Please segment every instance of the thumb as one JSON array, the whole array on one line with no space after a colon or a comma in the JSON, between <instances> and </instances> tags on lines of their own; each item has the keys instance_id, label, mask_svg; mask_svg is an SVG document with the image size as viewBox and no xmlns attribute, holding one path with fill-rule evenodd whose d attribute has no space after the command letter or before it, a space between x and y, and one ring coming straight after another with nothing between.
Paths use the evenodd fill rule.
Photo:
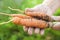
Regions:
<instances>
[{"instance_id":1,"label":"thumb","mask_svg":"<svg viewBox=\"0 0 60 40\"><path fill-rule=\"evenodd\" d=\"M57 23L51 28L55 30L60 30L60 22Z\"/></svg>"},{"instance_id":2,"label":"thumb","mask_svg":"<svg viewBox=\"0 0 60 40\"><path fill-rule=\"evenodd\" d=\"M41 35L44 35L45 30L43 29L41 29L40 32Z\"/></svg>"},{"instance_id":3,"label":"thumb","mask_svg":"<svg viewBox=\"0 0 60 40\"><path fill-rule=\"evenodd\" d=\"M25 14L27 12L33 12L35 10L32 8L26 8L25 10Z\"/></svg>"}]
</instances>

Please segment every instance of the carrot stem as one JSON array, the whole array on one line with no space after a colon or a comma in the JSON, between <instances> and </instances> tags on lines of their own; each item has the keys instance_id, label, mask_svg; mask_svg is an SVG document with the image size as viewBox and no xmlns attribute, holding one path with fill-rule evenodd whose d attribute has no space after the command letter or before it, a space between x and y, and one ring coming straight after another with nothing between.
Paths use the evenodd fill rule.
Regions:
<instances>
[{"instance_id":1,"label":"carrot stem","mask_svg":"<svg viewBox=\"0 0 60 40\"><path fill-rule=\"evenodd\" d=\"M7 7L11 10L17 11L22 13L25 12L19 9L14 9L10 7Z\"/></svg>"},{"instance_id":2,"label":"carrot stem","mask_svg":"<svg viewBox=\"0 0 60 40\"><path fill-rule=\"evenodd\" d=\"M6 24L12 22L14 20L8 20L10 21L0 23L0 25Z\"/></svg>"},{"instance_id":3,"label":"carrot stem","mask_svg":"<svg viewBox=\"0 0 60 40\"><path fill-rule=\"evenodd\" d=\"M9 14L0 12L1 15L12 16Z\"/></svg>"}]
</instances>

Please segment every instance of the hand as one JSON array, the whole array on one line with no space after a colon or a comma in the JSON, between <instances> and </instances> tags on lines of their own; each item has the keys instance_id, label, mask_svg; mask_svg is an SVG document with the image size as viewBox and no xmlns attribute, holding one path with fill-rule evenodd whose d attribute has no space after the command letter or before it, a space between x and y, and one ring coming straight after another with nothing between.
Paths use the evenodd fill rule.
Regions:
<instances>
[{"instance_id":1,"label":"hand","mask_svg":"<svg viewBox=\"0 0 60 40\"><path fill-rule=\"evenodd\" d=\"M50 17L46 14L45 13L47 12L43 11L43 12L39 10L40 11L37 11L38 9L31 8L33 9L29 8L31 9L26 9L25 12L25 14L33 17L37 19L41 19L40 18L46 21L48 21L46 20L50 21ZM33 32L37 34L40 33L42 36L44 33L44 29L38 28L33 27L35 28L32 27L28 27L24 26L23 28L25 32L26 30L28 33L28 34L32 35L33 33ZM41 10L42 10L42 9L41 8ZM44 9L43 8L43 10L44 10ZM47 18L46 19L46 17L47 17Z\"/></svg>"},{"instance_id":2,"label":"hand","mask_svg":"<svg viewBox=\"0 0 60 40\"><path fill-rule=\"evenodd\" d=\"M40 19L39 15L41 14L36 13L36 16L35 13L33 12L38 12L45 13L49 15L52 15L53 11L52 13L49 7L46 8L46 6L42 6L40 5L36 7L31 9L30 7L30 9L26 9L25 13L29 12L28 13L29 15L33 17L34 16L36 17L33 18L37 17L37 19ZM33 32L37 34L38 33L40 33L42 36L44 33L44 29L37 28L33 28L29 27L29 28L25 26L24 25L24 29L23 27L24 31L27 31L29 35L30 33L30 35L34 33ZM55 6L53 6L52 8L54 11L55 9L54 10L55 7ZM54 27L56 28L58 26L54 26L53 29L54 29ZM34 14L34 15L30 15L30 14ZM45 18L44 16L43 20ZM49 18L48 16L47 20ZM57 8L58 7L56 7L56 8ZM48 10L48 8L49 8L49 9ZM26 13L26 15L27 15L27 14ZM38 14L38 15L37 16L37 14ZM41 18L42 18L42 17L41 16ZM59 25L59 27L60 27L60 26Z\"/></svg>"}]
</instances>

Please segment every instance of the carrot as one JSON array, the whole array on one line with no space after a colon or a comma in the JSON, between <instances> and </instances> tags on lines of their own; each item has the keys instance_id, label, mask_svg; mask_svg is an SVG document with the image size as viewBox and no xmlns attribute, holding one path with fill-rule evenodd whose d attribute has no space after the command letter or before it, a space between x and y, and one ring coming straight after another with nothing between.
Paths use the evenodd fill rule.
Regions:
<instances>
[{"instance_id":1,"label":"carrot","mask_svg":"<svg viewBox=\"0 0 60 40\"><path fill-rule=\"evenodd\" d=\"M27 18L31 18L33 17L22 14L12 14L9 16L16 17L23 18L23 19Z\"/></svg>"},{"instance_id":2,"label":"carrot","mask_svg":"<svg viewBox=\"0 0 60 40\"><path fill-rule=\"evenodd\" d=\"M46 21L43 21L41 18L40 20L36 19L26 15L23 15L23 14L5 14L5 13L0 13L4 15L10 16L13 17L13 20L10 20L6 22L2 22L2 23L0 23L0 25L6 24L12 21L13 23L15 23L15 24L23 25L28 27L39 27L39 28L45 28L49 26L49 27L56 27L56 25L55 26L51 26L55 24L51 22L51 23L48 22L48 23ZM51 16L51 19L56 21L60 21L60 16ZM58 23L58 22L55 22ZM48 25L48 24L50 24ZM60 22L59 22L60 23ZM60 25L60 24L59 25ZM58 25L57 26L58 26Z\"/></svg>"},{"instance_id":3,"label":"carrot","mask_svg":"<svg viewBox=\"0 0 60 40\"><path fill-rule=\"evenodd\" d=\"M44 13L38 12L25 12L26 15L39 18L44 20L47 21L51 21L51 17Z\"/></svg>"},{"instance_id":4,"label":"carrot","mask_svg":"<svg viewBox=\"0 0 60 40\"><path fill-rule=\"evenodd\" d=\"M0 12L0 14L13 17L25 18L32 18L32 17L22 14L8 14Z\"/></svg>"},{"instance_id":5,"label":"carrot","mask_svg":"<svg viewBox=\"0 0 60 40\"><path fill-rule=\"evenodd\" d=\"M56 21L60 22L60 16L50 16L50 19L48 15L47 18L42 18L42 17L41 15L41 20L47 21L43 19L47 19L51 21L48 22L51 22L54 21L52 22ZM30 18L34 18L36 17L27 16L29 15L19 14L11 14L10 16L14 17L25 18L25 19L28 18L29 19ZM38 19L37 17L36 19ZM44 16L43 15L43 17L44 17ZM45 15L45 17L46 17L46 16Z\"/></svg>"},{"instance_id":6,"label":"carrot","mask_svg":"<svg viewBox=\"0 0 60 40\"><path fill-rule=\"evenodd\" d=\"M49 16L44 13L35 12L33 13L24 13L27 15L21 14L11 14L1 13L0 11L0 15L1 14L9 16L14 17L26 18L32 18L32 17L37 19L41 19L47 21L51 21L52 20L50 16Z\"/></svg>"},{"instance_id":7,"label":"carrot","mask_svg":"<svg viewBox=\"0 0 60 40\"><path fill-rule=\"evenodd\" d=\"M46 22L46 20L51 20L48 22L56 21L60 21L60 16L50 16L50 17L46 15L46 14L39 13L43 16L40 16L43 21L44 18ZM1 13L0 11L0 14L13 17L25 18L35 18L33 17L32 17L28 15L20 14L11 14ZM33 14L29 14L31 15L35 16ZM37 20L39 17L36 18ZM47 16L47 18L45 17ZM37 14L37 16L38 16L38 15Z\"/></svg>"},{"instance_id":8,"label":"carrot","mask_svg":"<svg viewBox=\"0 0 60 40\"><path fill-rule=\"evenodd\" d=\"M13 17L13 21L12 22L16 24L23 25L29 27L34 27L43 28L47 28L48 27L48 23L44 21L35 19L30 19L32 18L28 19L24 19L16 17Z\"/></svg>"}]
</instances>

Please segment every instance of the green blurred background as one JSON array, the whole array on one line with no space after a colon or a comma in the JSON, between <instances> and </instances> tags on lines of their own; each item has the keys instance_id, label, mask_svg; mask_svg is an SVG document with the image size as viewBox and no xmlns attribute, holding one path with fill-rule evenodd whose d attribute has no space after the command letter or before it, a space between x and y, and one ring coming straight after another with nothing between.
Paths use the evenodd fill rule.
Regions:
<instances>
[{"instance_id":1,"label":"green blurred background","mask_svg":"<svg viewBox=\"0 0 60 40\"><path fill-rule=\"evenodd\" d=\"M25 32L24 32L22 27L20 25L16 25L12 23L7 23L9 24L0 25L0 40L60 40L60 31L53 30L51 29L47 29L45 30L45 34L42 36L39 34L36 35L34 34L30 36ZM20 12L10 10L9 8L8 10L8 7L12 7L12 8L24 10L26 8L30 8L34 6L43 2L43 0L0 0L0 12L9 13L7 14L12 14L16 13L16 14ZM0 15L0 22L8 21L10 17L4 15ZM54 16L55 14L56 16L60 15L60 9L59 9L55 12Z\"/></svg>"}]
</instances>

